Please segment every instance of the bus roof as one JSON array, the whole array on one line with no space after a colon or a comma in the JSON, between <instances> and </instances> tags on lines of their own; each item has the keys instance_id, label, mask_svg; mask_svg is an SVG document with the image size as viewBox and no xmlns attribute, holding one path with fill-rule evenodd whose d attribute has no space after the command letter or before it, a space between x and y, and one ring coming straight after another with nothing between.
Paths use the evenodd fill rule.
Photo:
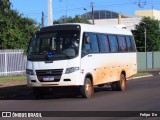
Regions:
<instances>
[{"instance_id":1,"label":"bus roof","mask_svg":"<svg viewBox=\"0 0 160 120\"><path fill-rule=\"evenodd\" d=\"M73 26L69 29L76 29L75 26L80 26L81 30L81 31L85 32L89 32L104 33L113 34L128 35L132 35L131 31L126 29L124 29L124 25L122 28L122 25L111 25L101 26L88 24L80 23L66 23L62 24L57 24L50 26L48 26L43 28L42 27L40 31L42 32L43 31L49 31L53 30L53 28L57 27L57 28L61 26L61 27L64 26Z\"/></svg>"}]
</instances>

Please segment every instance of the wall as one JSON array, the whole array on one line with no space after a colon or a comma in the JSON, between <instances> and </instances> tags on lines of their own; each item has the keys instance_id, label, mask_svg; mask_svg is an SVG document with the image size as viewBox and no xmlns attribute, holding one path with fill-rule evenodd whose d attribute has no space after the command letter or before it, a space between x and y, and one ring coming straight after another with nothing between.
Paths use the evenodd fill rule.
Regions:
<instances>
[{"instance_id":1,"label":"wall","mask_svg":"<svg viewBox=\"0 0 160 120\"><path fill-rule=\"evenodd\" d=\"M138 69L138 71L149 69L155 69L160 68L160 52L146 52L148 53L142 52L138 52L137 55Z\"/></svg>"},{"instance_id":2,"label":"wall","mask_svg":"<svg viewBox=\"0 0 160 120\"><path fill-rule=\"evenodd\" d=\"M121 18L121 24L125 25L128 30L134 30L135 29L135 25L139 24L139 22L140 22L142 18L140 17L134 17L132 18ZM104 26L107 25L105 26L110 25L118 25L118 19L96 19L94 21L96 26L97 25ZM92 20L89 21L92 23Z\"/></svg>"}]
</instances>

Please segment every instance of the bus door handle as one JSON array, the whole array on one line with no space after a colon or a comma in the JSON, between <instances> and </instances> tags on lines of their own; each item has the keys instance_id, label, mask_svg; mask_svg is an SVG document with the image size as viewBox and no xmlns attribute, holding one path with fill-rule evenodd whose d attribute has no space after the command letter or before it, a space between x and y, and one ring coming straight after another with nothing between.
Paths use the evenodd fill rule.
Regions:
<instances>
[{"instance_id":1,"label":"bus door handle","mask_svg":"<svg viewBox=\"0 0 160 120\"><path fill-rule=\"evenodd\" d=\"M92 57L92 55L88 55L88 57Z\"/></svg>"}]
</instances>

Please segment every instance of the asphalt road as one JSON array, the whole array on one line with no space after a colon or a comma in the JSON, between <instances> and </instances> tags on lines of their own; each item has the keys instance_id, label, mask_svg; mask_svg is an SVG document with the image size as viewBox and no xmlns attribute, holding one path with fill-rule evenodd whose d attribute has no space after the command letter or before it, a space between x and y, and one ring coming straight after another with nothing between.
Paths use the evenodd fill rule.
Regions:
<instances>
[{"instance_id":1,"label":"asphalt road","mask_svg":"<svg viewBox=\"0 0 160 120\"><path fill-rule=\"evenodd\" d=\"M20 90L21 94L11 96L7 98L4 97L0 102L0 111L160 111L160 76L156 75L151 77L138 79L130 80L128 82L128 86L127 90L123 92L119 91L112 91L110 87L106 86L101 88L95 88L95 92L94 96L90 99L86 99L82 98L79 96L71 96L70 94L66 93L60 93L60 95L54 94L56 95L46 96L46 98L42 100L35 100L32 93L30 89L29 88L27 92L22 90L23 86ZM15 88L10 88L10 92ZM158 114L159 118L160 120L160 114L159 116Z\"/></svg>"}]
</instances>

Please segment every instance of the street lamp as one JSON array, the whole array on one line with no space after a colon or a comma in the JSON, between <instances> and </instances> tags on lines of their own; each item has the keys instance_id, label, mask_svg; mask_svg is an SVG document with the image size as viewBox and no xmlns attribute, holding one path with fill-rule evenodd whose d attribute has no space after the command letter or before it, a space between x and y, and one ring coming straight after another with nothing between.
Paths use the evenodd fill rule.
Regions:
<instances>
[{"instance_id":1,"label":"street lamp","mask_svg":"<svg viewBox=\"0 0 160 120\"><path fill-rule=\"evenodd\" d=\"M89 20L91 20L91 18L89 14L88 13L86 8L83 9L86 11L86 20L89 16Z\"/></svg>"},{"instance_id":2,"label":"street lamp","mask_svg":"<svg viewBox=\"0 0 160 120\"><path fill-rule=\"evenodd\" d=\"M86 12L86 20L87 18L87 9L85 7L84 9Z\"/></svg>"},{"instance_id":3,"label":"street lamp","mask_svg":"<svg viewBox=\"0 0 160 120\"><path fill-rule=\"evenodd\" d=\"M92 20L94 26L94 7L93 2L91 2L92 12Z\"/></svg>"},{"instance_id":4,"label":"street lamp","mask_svg":"<svg viewBox=\"0 0 160 120\"><path fill-rule=\"evenodd\" d=\"M91 2L92 14L92 23L94 26L94 7L93 2ZM85 7L84 9L86 12L87 15L87 9ZM91 21L90 15L89 18Z\"/></svg>"}]
</instances>

